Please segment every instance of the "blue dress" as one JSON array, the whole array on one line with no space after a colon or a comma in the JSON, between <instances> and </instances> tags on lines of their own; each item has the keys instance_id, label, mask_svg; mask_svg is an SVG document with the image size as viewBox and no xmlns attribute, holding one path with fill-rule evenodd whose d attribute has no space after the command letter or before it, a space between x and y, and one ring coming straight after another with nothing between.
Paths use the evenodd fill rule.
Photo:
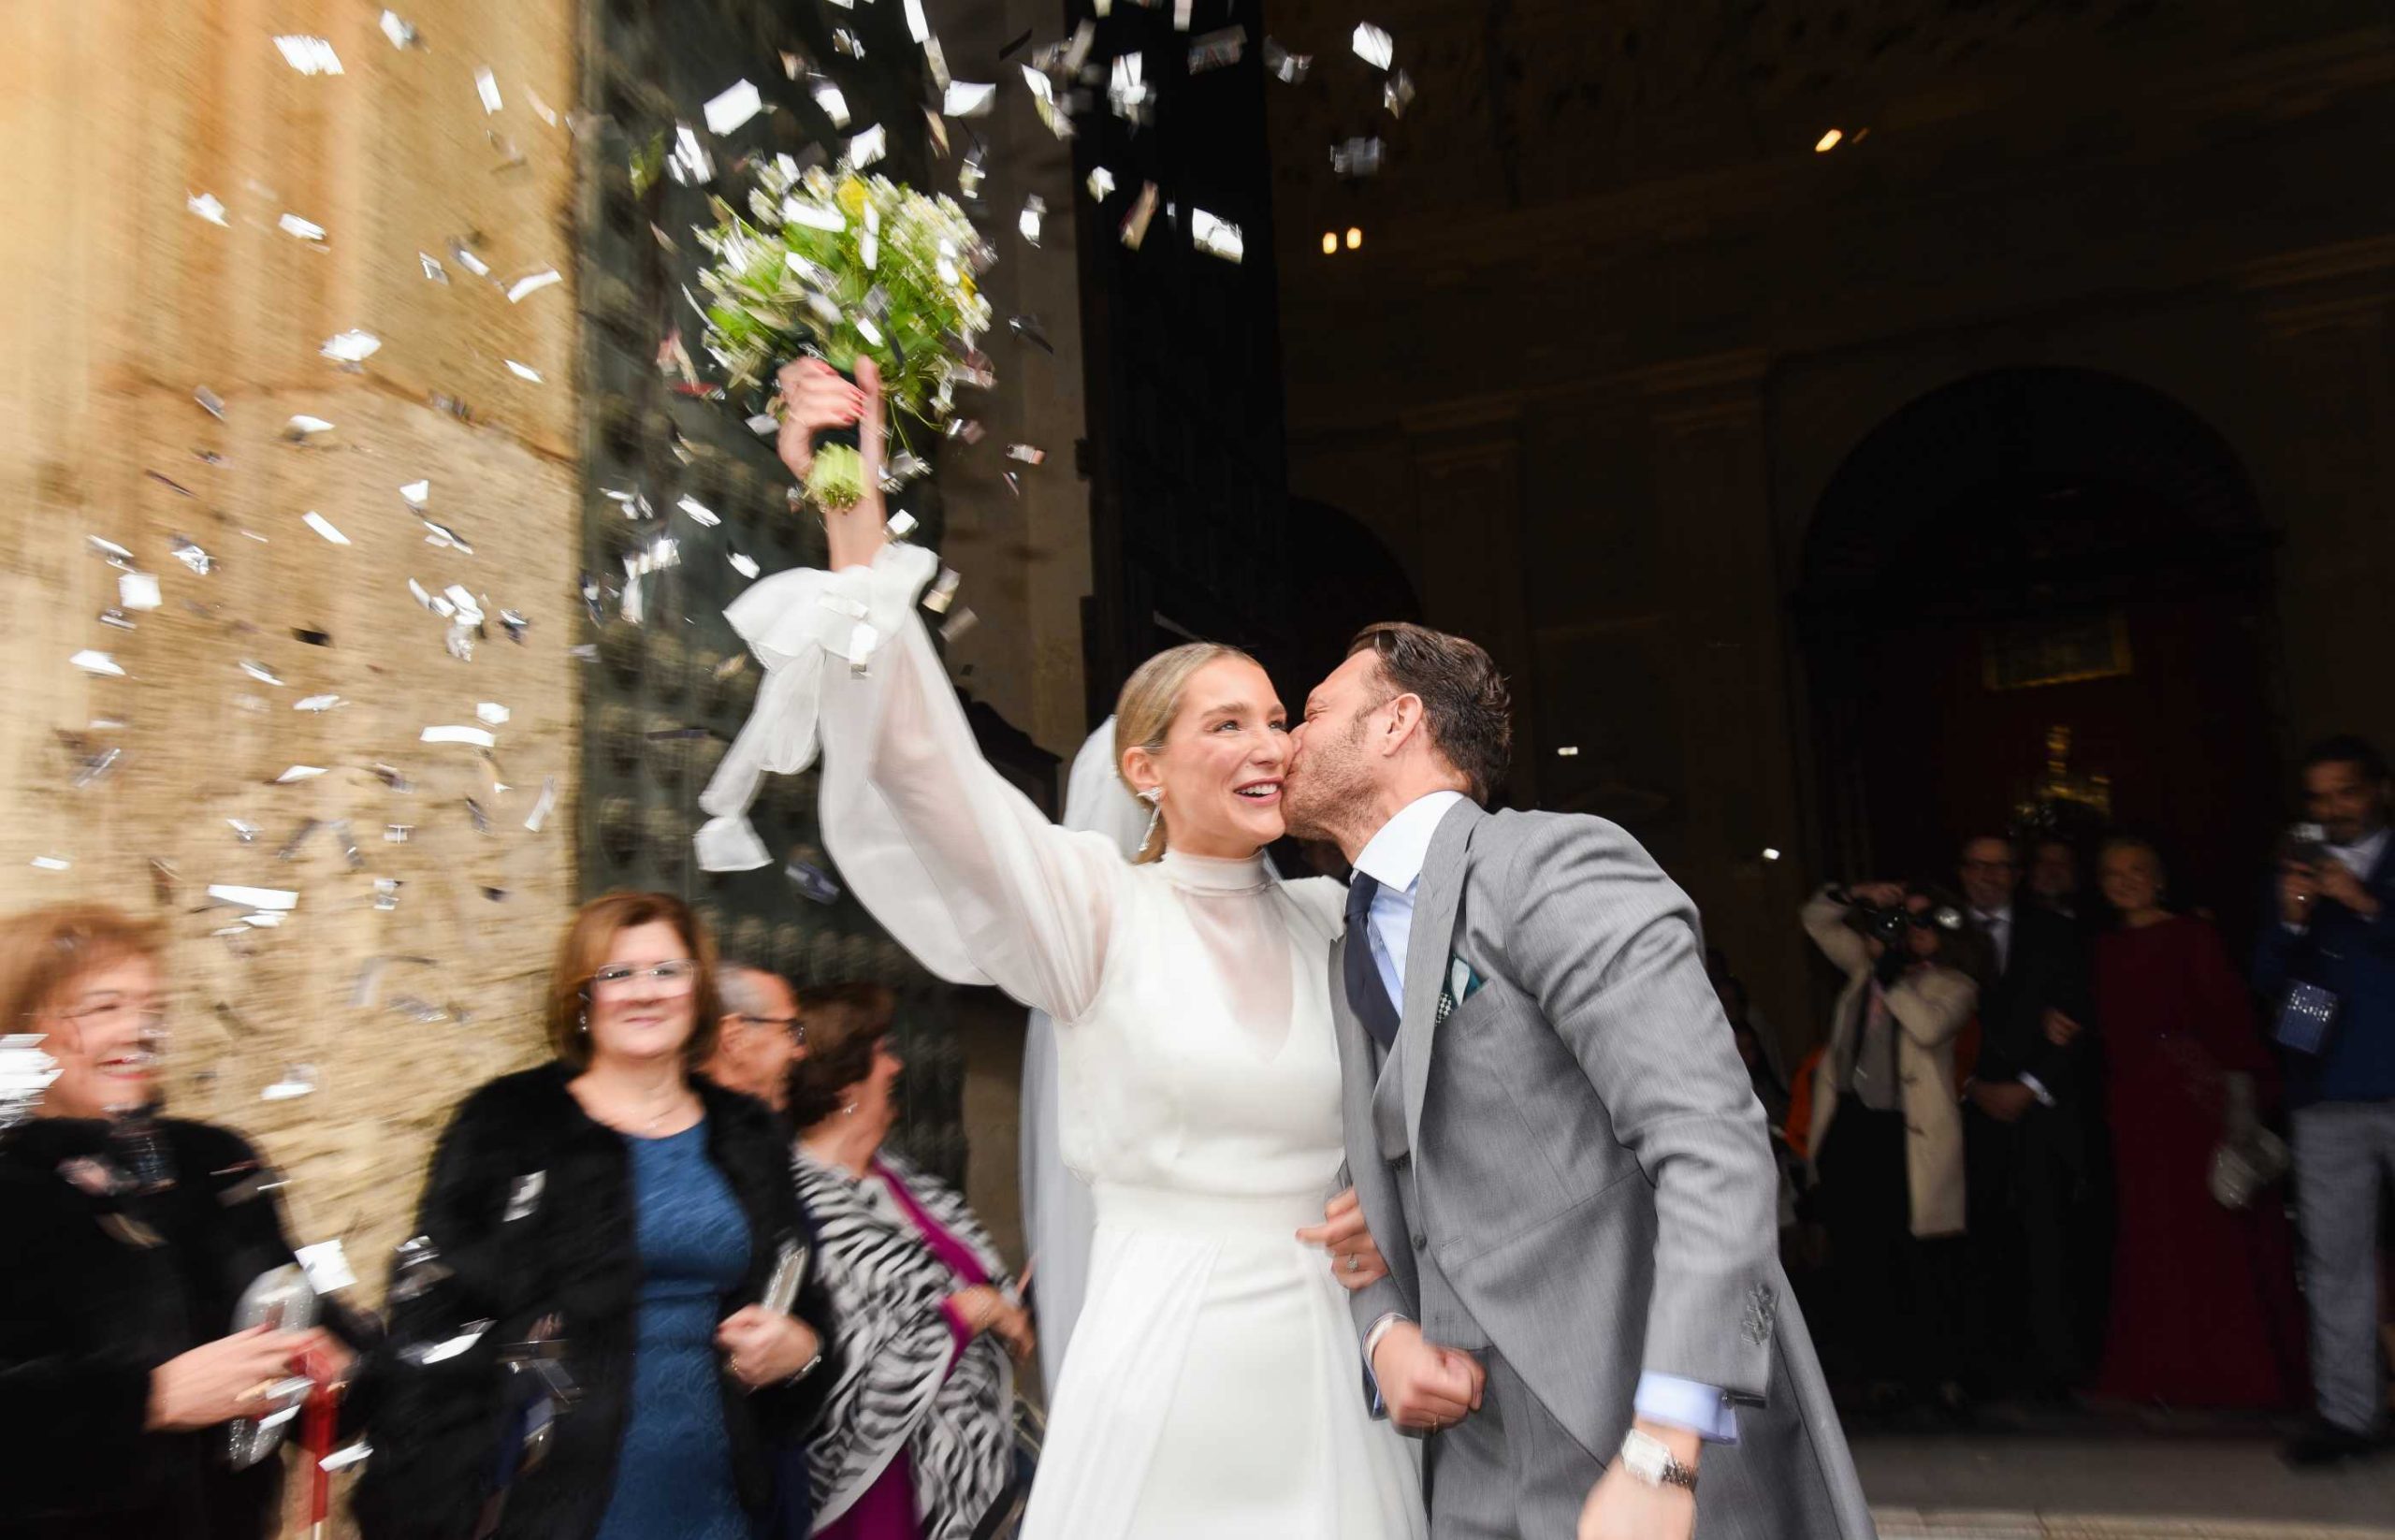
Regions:
<instances>
[{"instance_id":1,"label":"blue dress","mask_svg":"<svg viewBox=\"0 0 2395 1540\"><path fill-rule=\"evenodd\" d=\"M706 1151L704 1121L681 1133L655 1140L624 1136L631 1155L638 1245L643 1270L629 1411L609 1500L596 1540L748 1540L751 1527L736 1493L718 1378L721 1356L713 1340L725 1295L738 1286L749 1260L748 1220Z\"/></svg>"}]
</instances>

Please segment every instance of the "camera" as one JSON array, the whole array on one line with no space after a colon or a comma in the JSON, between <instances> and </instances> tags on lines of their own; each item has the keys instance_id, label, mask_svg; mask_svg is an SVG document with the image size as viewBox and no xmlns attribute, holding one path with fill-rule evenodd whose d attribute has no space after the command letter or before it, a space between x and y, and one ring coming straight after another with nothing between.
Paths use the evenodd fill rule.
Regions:
<instances>
[{"instance_id":1,"label":"camera","mask_svg":"<svg viewBox=\"0 0 2395 1540\"><path fill-rule=\"evenodd\" d=\"M2280 847L2280 862L2315 866L2330 859L2326 830L2318 822L2301 822L2292 826L2283 838Z\"/></svg>"},{"instance_id":2,"label":"camera","mask_svg":"<svg viewBox=\"0 0 2395 1540\"><path fill-rule=\"evenodd\" d=\"M1845 887L1831 889L1829 897L1847 907L1843 921L1849 927L1894 951L1905 940L1910 928L1933 929L1950 933L1961 932L1965 923L1962 912L1952 905L1936 904L1916 912L1904 904L1875 906L1857 901Z\"/></svg>"}]
</instances>

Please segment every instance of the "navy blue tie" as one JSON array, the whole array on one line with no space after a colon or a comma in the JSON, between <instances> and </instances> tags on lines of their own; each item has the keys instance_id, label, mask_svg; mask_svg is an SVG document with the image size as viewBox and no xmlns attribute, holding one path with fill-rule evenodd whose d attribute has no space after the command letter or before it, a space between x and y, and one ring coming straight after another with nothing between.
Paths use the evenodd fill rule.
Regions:
<instances>
[{"instance_id":1,"label":"navy blue tie","mask_svg":"<svg viewBox=\"0 0 2395 1540\"><path fill-rule=\"evenodd\" d=\"M1347 938L1343 956L1344 981L1351 1009L1385 1050L1394 1047L1401 1018L1389 995L1372 953L1369 924L1370 907L1381 884L1370 876L1358 870L1352 875L1346 907Z\"/></svg>"}]
</instances>

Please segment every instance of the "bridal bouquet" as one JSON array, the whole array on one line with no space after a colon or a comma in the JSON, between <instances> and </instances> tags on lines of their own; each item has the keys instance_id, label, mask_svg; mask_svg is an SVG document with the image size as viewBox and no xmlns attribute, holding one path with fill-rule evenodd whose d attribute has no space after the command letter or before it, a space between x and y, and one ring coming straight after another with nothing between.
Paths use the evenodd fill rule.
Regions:
<instances>
[{"instance_id":1,"label":"bridal bouquet","mask_svg":"<svg viewBox=\"0 0 2395 1540\"><path fill-rule=\"evenodd\" d=\"M958 385L989 385L991 375L973 340L991 325L992 310L974 281L989 261L989 250L957 203L846 167L800 170L786 155L762 167L746 218L721 198L712 200L718 224L695 233L715 260L704 273L706 349L725 370L730 389L772 392L778 369L803 354L814 354L847 375L866 356L878 365L897 445L907 447L907 420L936 429L952 415ZM857 432L852 429L820 431L806 491L820 507L851 507L864 492ZM921 464L903 454L893 464Z\"/></svg>"}]
</instances>

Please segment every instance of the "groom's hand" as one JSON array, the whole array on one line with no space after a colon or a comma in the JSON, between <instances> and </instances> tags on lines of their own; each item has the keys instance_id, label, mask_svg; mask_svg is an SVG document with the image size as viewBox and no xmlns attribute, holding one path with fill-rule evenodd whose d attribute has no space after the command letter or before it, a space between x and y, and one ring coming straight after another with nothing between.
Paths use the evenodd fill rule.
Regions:
<instances>
[{"instance_id":1,"label":"groom's hand","mask_svg":"<svg viewBox=\"0 0 2395 1540\"><path fill-rule=\"evenodd\" d=\"M1391 1420L1403 1429L1429 1432L1453 1425L1481 1406L1486 1371L1471 1355L1428 1344L1416 1325L1405 1322L1390 1327L1375 1348L1372 1367L1382 1402Z\"/></svg>"},{"instance_id":2,"label":"groom's hand","mask_svg":"<svg viewBox=\"0 0 2395 1540\"><path fill-rule=\"evenodd\" d=\"M1695 1493L1676 1485L1651 1487L1630 1475L1617 1457L1589 1493L1577 1526L1577 1540L1691 1540L1695 1515ZM1701 1442L1695 1433L1641 1420L1635 1426L1664 1443L1681 1463L1694 1469L1698 1462Z\"/></svg>"},{"instance_id":3,"label":"groom's hand","mask_svg":"<svg viewBox=\"0 0 2395 1540\"><path fill-rule=\"evenodd\" d=\"M1351 1186L1328 1201L1323 1224L1299 1229L1296 1237L1304 1243L1325 1248L1335 1280L1351 1292L1364 1288L1388 1276L1388 1269L1369 1228L1355 1188Z\"/></svg>"}]
</instances>

